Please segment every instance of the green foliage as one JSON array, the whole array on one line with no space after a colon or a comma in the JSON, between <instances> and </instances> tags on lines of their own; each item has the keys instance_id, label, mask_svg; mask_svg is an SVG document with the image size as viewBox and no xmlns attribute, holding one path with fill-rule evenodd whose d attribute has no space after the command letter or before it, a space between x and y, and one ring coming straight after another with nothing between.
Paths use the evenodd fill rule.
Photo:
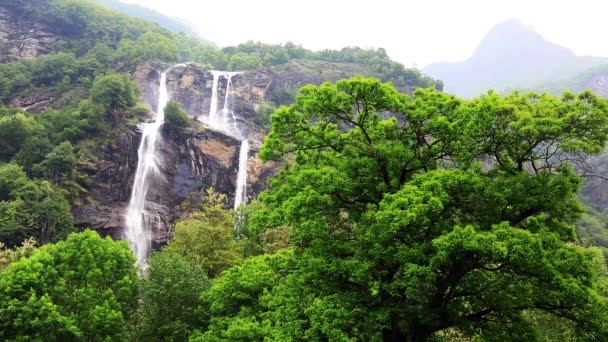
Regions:
<instances>
[{"instance_id":1,"label":"green foliage","mask_svg":"<svg viewBox=\"0 0 608 342\"><path fill-rule=\"evenodd\" d=\"M149 267L147 271L147 276L142 282L140 294L141 298L139 316L142 321L137 332L137 339L144 341L186 341L196 325L200 325L196 312L199 295L210 286L205 270L199 265L192 264L182 256L160 252L153 255L148 261Z\"/></svg>"},{"instance_id":2,"label":"green foliage","mask_svg":"<svg viewBox=\"0 0 608 342\"><path fill-rule=\"evenodd\" d=\"M135 260L125 242L116 242L108 238L102 239L94 231L86 231L82 233L70 235L67 240L41 247L32 256L13 263L0 274L0 338L4 340L26 340L127 341L127 331L125 323L133 311L137 302L137 274L133 265Z\"/></svg>"},{"instance_id":3,"label":"green foliage","mask_svg":"<svg viewBox=\"0 0 608 342\"><path fill-rule=\"evenodd\" d=\"M71 143L66 141L56 146L51 152L46 155L44 160L41 163L34 166L34 173L40 174L51 182L55 184L64 179L70 176L75 165L76 161L76 157L74 153L74 149Z\"/></svg>"},{"instance_id":4,"label":"green foliage","mask_svg":"<svg viewBox=\"0 0 608 342\"><path fill-rule=\"evenodd\" d=\"M257 341L271 336L273 330L265 319L268 311L264 298L268 296L273 287L278 285L283 275L291 269L293 262L293 250L285 250L274 255L259 256L247 259L242 266L233 267L225 272L213 282L213 286L202 294L201 299L203 304L201 310L204 316L205 329L195 334L191 341L208 341L237 340Z\"/></svg>"},{"instance_id":5,"label":"green foliage","mask_svg":"<svg viewBox=\"0 0 608 342\"><path fill-rule=\"evenodd\" d=\"M59 52L59 53L43 56L38 59L34 65L33 76L33 81L39 85L51 85L56 82L63 80L66 76L70 80L76 73L75 66L76 68L76 56L72 53Z\"/></svg>"},{"instance_id":6,"label":"green foliage","mask_svg":"<svg viewBox=\"0 0 608 342\"><path fill-rule=\"evenodd\" d=\"M175 131L180 131L187 127L190 121L190 119L186 111L182 109L180 105L177 101L171 100L164 109L165 121L169 128Z\"/></svg>"},{"instance_id":7,"label":"green foliage","mask_svg":"<svg viewBox=\"0 0 608 342\"><path fill-rule=\"evenodd\" d=\"M131 80L125 75L114 74L101 77L95 81L91 90L91 101L95 104L103 105L106 109L111 110L124 109L136 105L136 99L135 86Z\"/></svg>"},{"instance_id":8,"label":"green foliage","mask_svg":"<svg viewBox=\"0 0 608 342\"><path fill-rule=\"evenodd\" d=\"M126 39L121 41L115 54L115 58L122 68L134 69L138 65L147 61L157 61L176 62L178 50L176 43L164 35L152 32L149 32L144 34L136 41Z\"/></svg>"},{"instance_id":9,"label":"green foliage","mask_svg":"<svg viewBox=\"0 0 608 342\"><path fill-rule=\"evenodd\" d=\"M263 204L250 220L251 230L260 233L287 226L292 230L291 242L295 248L294 267L263 298L258 296L251 314L240 322L257 324L259 329L281 341L305 337L312 340L400 340L423 341L446 333L489 340L533 340L549 333L539 328L538 319L564 321L580 339L601 340L608 338L605 275L598 273L596 252L575 245L574 224L583 212L576 196L582 181L567 163L579 154L600 152L608 138L608 102L587 92L556 98L546 95L514 93L504 98L492 93L467 102L429 89L415 91L411 98L396 92L392 86L370 79L355 79L302 88L294 106L280 108L271 117L272 128L261 149L262 158L294 160L270 184L271 188L259 197ZM230 319L213 327L215 336L226 336L233 328L230 313L210 320ZM382 119L385 112L395 113L395 117Z\"/></svg>"},{"instance_id":10,"label":"green foliage","mask_svg":"<svg viewBox=\"0 0 608 342\"><path fill-rule=\"evenodd\" d=\"M258 56L246 54L235 54L230 57L227 67L228 67L228 70L254 70L262 67L262 60Z\"/></svg>"},{"instance_id":11,"label":"green foliage","mask_svg":"<svg viewBox=\"0 0 608 342\"><path fill-rule=\"evenodd\" d=\"M13 97L17 93L30 86L33 77L32 72L34 62L30 61L20 61L6 64L0 64L0 95L3 102L4 102Z\"/></svg>"},{"instance_id":12,"label":"green foliage","mask_svg":"<svg viewBox=\"0 0 608 342\"><path fill-rule=\"evenodd\" d=\"M234 265L241 264L243 252L242 243L236 240L234 234L234 219L231 213L222 207L224 196L209 191L202 211L191 214L191 216L176 223L174 237L162 251L169 254L180 255L192 262L201 265L212 279L225 270Z\"/></svg>"},{"instance_id":13,"label":"green foliage","mask_svg":"<svg viewBox=\"0 0 608 342\"><path fill-rule=\"evenodd\" d=\"M363 49L356 47L347 47L340 50L325 50L318 52L307 50L290 42L283 45L273 45L250 41L237 46L225 47L223 51L229 61L228 70L245 70L284 64L296 59L315 60L336 63L356 64L365 66L367 72L383 81L390 81L397 87L401 89L414 89L418 87L433 87L439 90L443 90L443 83L421 74L419 70L406 68L401 64L391 60L384 49ZM286 103L276 102L282 104Z\"/></svg>"},{"instance_id":14,"label":"green foliage","mask_svg":"<svg viewBox=\"0 0 608 342\"><path fill-rule=\"evenodd\" d=\"M0 166L0 241L10 246L14 246L29 237L34 237L42 244L53 241L57 241L66 237L73 229L73 221L70 204L66 199L65 191L57 188L47 181L30 180L20 166L11 163Z\"/></svg>"},{"instance_id":15,"label":"green foliage","mask_svg":"<svg viewBox=\"0 0 608 342\"><path fill-rule=\"evenodd\" d=\"M25 114L17 112L18 113L0 115L0 161L10 160L26 143L33 129L34 123L32 118L26 116Z\"/></svg>"}]
</instances>

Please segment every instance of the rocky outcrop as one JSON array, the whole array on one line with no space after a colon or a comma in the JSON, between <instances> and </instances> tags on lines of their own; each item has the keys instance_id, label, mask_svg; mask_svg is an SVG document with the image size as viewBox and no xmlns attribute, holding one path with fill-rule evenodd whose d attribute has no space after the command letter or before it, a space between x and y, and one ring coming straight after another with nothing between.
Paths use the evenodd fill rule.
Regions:
<instances>
[{"instance_id":1,"label":"rocky outcrop","mask_svg":"<svg viewBox=\"0 0 608 342\"><path fill-rule=\"evenodd\" d=\"M26 111L34 113L41 113L52 105L56 100L62 96L55 91L33 91L20 96L14 98L9 101L8 106L12 108L17 108Z\"/></svg>"},{"instance_id":2,"label":"rocky outcrop","mask_svg":"<svg viewBox=\"0 0 608 342\"><path fill-rule=\"evenodd\" d=\"M32 113L38 114L50 109L57 109L61 110L67 106L73 105L79 101L87 98L88 94L87 90L82 87L75 86L75 87L63 93L58 90L53 88L32 90L12 98L8 103L8 107L15 108Z\"/></svg>"},{"instance_id":3,"label":"rocky outcrop","mask_svg":"<svg viewBox=\"0 0 608 342\"><path fill-rule=\"evenodd\" d=\"M12 14L8 8L0 7L0 51L3 51L0 55L0 63L4 63L22 59L33 59L40 55L51 52L54 43L61 38L54 34L52 28L45 24L36 21L29 17L25 16L18 17Z\"/></svg>"},{"instance_id":4,"label":"rocky outcrop","mask_svg":"<svg viewBox=\"0 0 608 342\"><path fill-rule=\"evenodd\" d=\"M99 147L96 160L84 162L79 167L79 171L88 175L90 179L90 184L88 188L89 193L82 203L75 206L73 212L76 227L97 229L103 235L110 235L115 238L121 238L125 224L126 206L128 202L133 178L132 174L137 165L137 153L141 132L137 127L131 127L128 131L118 134L113 144L105 144Z\"/></svg>"}]
</instances>

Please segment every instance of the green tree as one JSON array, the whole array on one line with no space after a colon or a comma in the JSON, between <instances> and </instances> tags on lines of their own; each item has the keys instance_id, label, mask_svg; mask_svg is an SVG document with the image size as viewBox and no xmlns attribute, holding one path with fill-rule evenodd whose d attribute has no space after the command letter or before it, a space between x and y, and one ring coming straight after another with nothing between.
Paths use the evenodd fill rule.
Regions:
<instances>
[{"instance_id":1,"label":"green tree","mask_svg":"<svg viewBox=\"0 0 608 342\"><path fill-rule=\"evenodd\" d=\"M70 79L76 74L76 56L72 53L59 52L61 53L52 54L40 57L34 65L33 78L34 82L40 85L50 85L62 81L66 76L69 84Z\"/></svg>"},{"instance_id":2,"label":"green tree","mask_svg":"<svg viewBox=\"0 0 608 342\"><path fill-rule=\"evenodd\" d=\"M101 78L96 79L91 90L91 99L93 103L102 105L109 110L114 110L127 108L136 104L136 93L134 84L127 76L123 75L114 74L100 77Z\"/></svg>"},{"instance_id":3,"label":"green tree","mask_svg":"<svg viewBox=\"0 0 608 342\"><path fill-rule=\"evenodd\" d=\"M17 113L0 116L0 160L10 160L27 142L31 134L34 127L34 121L29 117L22 113Z\"/></svg>"},{"instance_id":4,"label":"green tree","mask_svg":"<svg viewBox=\"0 0 608 342\"><path fill-rule=\"evenodd\" d=\"M109 237L103 239L94 232L89 230L82 233L70 235L67 240L41 247L32 256L13 263L0 275L0 338L4 340L91 341L127 341L126 321L134 310L137 302L137 276L134 264L134 258L125 242L112 241Z\"/></svg>"},{"instance_id":5,"label":"green tree","mask_svg":"<svg viewBox=\"0 0 608 342\"><path fill-rule=\"evenodd\" d=\"M188 218L176 223L174 236L167 246L162 250L166 253L180 255L194 263L201 264L210 277L213 278L232 266L241 263L243 256L243 248L241 243L234 238L234 219L231 213L223 208L222 204L224 196L209 191L206 201L201 212L194 213Z\"/></svg>"},{"instance_id":6,"label":"green tree","mask_svg":"<svg viewBox=\"0 0 608 342\"><path fill-rule=\"evenodd\" d=\"M173 130L178 131L182 130L188 126L190 119L186 111L182 109L180 105L177 101L171 100L164 109L165 119L166 124Z\"/></svg>"},{"instance_id":7,"label":"green tree","mask_svg":"<svg viewBox=\"0 0 608 342\"><path fill-rule=\"evenodd\" d=\"M41 163L34 166L35 172L40 174L54 184L56 184L63 179L70 176L75 165L76 161L76 157L74 153L74 149L71 143L66 141L56 146L51 152L47 154L45 158Z\"/></svg>"},{"instance_id":8,"label":"green tree","mask_svg":"<svg viewBox=\"0 0 608 342\"><path fill-rule=\"evenodd\" d=\"M199 311L203 314L204 329L196 333L191 340L196 341L244 340L251 341L262 340L276 334L266 320L268 316L270 298L278 292L271 292L280 282L293 266L293 250L284 250L276 254L253 257L246 260L242 266L233 267L225 272L213 282L213 286L201 294L202 305Z\"/></svg>"},{"instance_id":9,"label":"green tree","mask_svg":"<svg viewBox=\"0 0 608 342\"><path fill-rule=\"evenodd\" d=\"M66 198L65 191L58 188L46 181L31 180L25 173L21 167L13 163L0 166L0 241L11 247L30 237L34 237L41 244L55 241L65 238L73 229L73 219L70 205Z\"/></svg>"},{"instance_id":10,"label":"green tree","mask_svg":"<svg viewBox=\"0 0 608 342\"><path fill-rule=\"evenodd\" d=\"M183 257L178 255L160 252L154 254L148 261L149 267L147 271L147 277L143 279L140 294L141 298L139 314L142 320L138 333L138 339L145 341L187 341L188 337L195 326L200 325L196 312L198 305L198 299L201 293L210 286L205 270L199 265L193 264Z\"/></svg>"},{"instance_id":11,"label":"green tree","mask_svg":"<svg viewBox=\"0 0 608 342\"><path fill-rule=\"evenodd\" d=\"M123 67L131 69L142 63L149 61L165 61L172 62L177 59L178 49L176 43L166 36L162 34L153 32L147 32L134 41L126 39L121 41L114 57L117 62Z\"/></svg>"},{"instance_id":12,"label":"green tree","mask_svg":"<svg viewBox=\"0 0 608 342\"><path fill-rule=\"evenodd\" d=\"M597 341L608 339L608 303L596 265L597 253L575 245L574 224L583 211L576 197L582 181L567 163L582 153L599 153L608 139L608 102L586 91L578 95L566 94L560 99L547 95L513 93L505 98L492 93L467 102L431 89L417 90L411 98L396 92L392 86L370 79L357 78L332 84L304 87L293 106L280 108L271 118L272 128L261 149L262 158L293 160L292 164L270 182L270 190L262 194L263 209L250 220L259 232L288 225L292 230L291 243L295 246L296 266L270 297L268 320L285 339L348 340L424 341L453 330L464 336L493 340L535 340L540 332L526 312L536 311L571 323L578 337ZM394 117L383 119L384 113L394 113Z\"/></svg>"}]
</instances>

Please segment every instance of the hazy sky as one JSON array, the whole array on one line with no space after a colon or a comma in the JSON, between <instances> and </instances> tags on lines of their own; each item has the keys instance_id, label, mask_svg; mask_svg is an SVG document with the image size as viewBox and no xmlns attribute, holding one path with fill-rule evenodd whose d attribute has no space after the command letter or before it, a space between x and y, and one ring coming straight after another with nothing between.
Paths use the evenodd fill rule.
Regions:
<instances>
[{"instance_id":1,"label":"hazy sky","mask_svg":"<svg viewBox=\"0 0 608 342\"><path fill-rule=\"evenodd\" d=\"M571 49L579 55L608 56L608 22L605 18L608 8L608 0L511 0L507 1L479 0L364 0L305 0L301 1L279 0L216 0L212 1L178 0L121 0L130 3L137 3L168 15L185 18L195 24L203 36L221 46L232 45L251 40L273 43L284 43L290 40L314 51L326 48L338 49L345 46L376 47L385 47L392 58L407 65L422 67L431 62L464 60L469 56L485 33L498 22L512 18L517 18L535 29L547 39Z\"/></svg>"}]
</instances>

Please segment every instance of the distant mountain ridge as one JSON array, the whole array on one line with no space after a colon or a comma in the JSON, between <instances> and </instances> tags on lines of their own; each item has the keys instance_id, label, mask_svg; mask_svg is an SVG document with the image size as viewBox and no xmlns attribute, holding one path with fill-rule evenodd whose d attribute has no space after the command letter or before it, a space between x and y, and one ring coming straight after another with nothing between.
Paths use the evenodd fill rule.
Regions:
<instances>
[{"instance_id":1,"label":"distant mountain ridge","mask_svg":"<svg viewBox=\"0 0 608 342\"><path fill-rule=\"evenodd\" d=\"M492 28L482 40L470 58L463 62L447 63L434 63L424 68L423 72L433 77L444 81L445 91L459 96L470 97L476 96L490 89L501 90L507 88L528 88L533 84L573 77L592 67L608 63L608 58L583 56L577 56L571 50L548 41L530 27L523 25L519 20L510 20L499 24Z\"/></svg>"},{"instance_id":2,"label":"distant mountain ridge","mask_svg":"<svg viewBox=\"0 0 608 342\"><path fill-rule=\"evenodd\" d=\"M200 35L194 27L184 19L180 18L170 17L149 8L140 5L124 3L118 0L91 0L94 2L105 7L121 12L130 16L154 22L174 33L178 33L182 32L194 36L201 38Z\"/></svg>"}]
</instances>

